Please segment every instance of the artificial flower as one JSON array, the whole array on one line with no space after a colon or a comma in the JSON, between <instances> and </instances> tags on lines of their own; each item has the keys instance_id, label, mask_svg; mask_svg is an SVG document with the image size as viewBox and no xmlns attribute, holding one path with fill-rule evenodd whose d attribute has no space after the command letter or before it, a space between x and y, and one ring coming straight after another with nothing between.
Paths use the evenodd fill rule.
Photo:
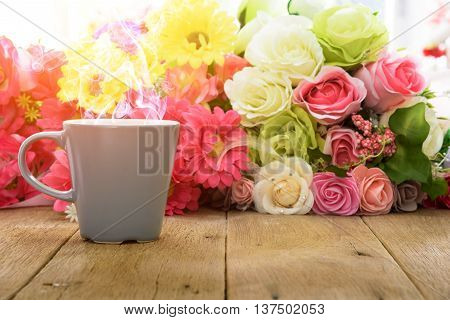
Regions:
<instances>
[{"instance_id":1,"label":"artificial flower","mask_svg":"<svg viewBox=\"0 0 450 320\"><path fill-rule=\"evenodd\" d=\"M394 187L386 174L380 168L368 168L364 165L360 165L351 172L351 176L354 177L358 185L361 201L360 208L363 213L369 215L377 215L389 213L394 202Z\"/></svg>"},{"instance_id":2,"label":"artificial flower","mask_svg":"<svg viewBox=\"0 0 450 320\"><path fill-rule=\"evenodd\" d=\"M8 103L4 104L0 104L0 131L4 131L10 134L15 133L23 126L25 122L24 113L24 109L17 106L17 105L14 99L10 99Z\"/></svg>"},{"instance_id":3,"label":"artificial flower","mask_svg":"<svg viewBox=\"0 0 450 320\"><path fill-rule=\"evenodd\" d=\"M40 108L40 118L36 120L36 124L41 128L45 130L62 130L63 126L62 125L64 121L72 119L76 116L76 107L74 103L64 103L60 101L56 98L49 98L42 101L42 105Z\"/></svg>"},{"instance_id":4,"label":"artificial flower","mask_svg":"<svg viewBox=\"0 0 450 320\"><path fill-rule=\"evenodd\" d=\"M419 72L417 63L410 57L399 57L393 54L385 54L376 61L365 65L356 72L355 76L363 81L367 89L367 97L364 102L364 106L373 110L377 113L381 114L399 107L403 103L408 99L422 92L425 88L427 84L423 75Z\"/></svg>"},{"instance_id":5,"label":"artificial flower","mask_svg":"<svg viewBox=\"0 0 450 320\"><path fill-rule=\"evenodd\" d=\"M114 110L112 117L119 119L163 119L166 113L168 97L162 98L154 89L144 88L137 90L129 90L126 94L124 99L120 101Z\"/></svg>"},{"instance_id":6,"label":"artificial flower","mask_svg":"<svg viewBox=\"0 0 450 320\"><path fill-rule=\"evenodd\" d=\"M127 20L122 21L117 21L105 24L95 30L93 35L94 39L98 39L102 34L107 33L112 41L120 48L124 51L132 54L136 54L139 49L140 45L138 38L147 32L147 28L144 24L140 24Z\"/></svg>"},{"instance_id":7,"label":"artificial flower","mask_svg":"<svg viewBox=\"0 0 450 320\"><path fill-rule=\"evenodd\" d=\"M244 53L248 45L255 34L260 30L268 23L271 21L271 17L267 14L263 12L258 12L257 16L251 21L243 26L239 32L237 38L234 52L240 55Z\"/></svg>"},{"instance_id":8,"label":"artificial flower","mask_svg":"<svg viewBox=\"0 0 450 320\"><path fill-rule=\"evenodd\" d=\"M367 92L362 81L352 77L341 68L332 66L324 66L313 81L304 80L294 91L294 102L307 109L310 114L320 123L326 125L331 125L339 123L343 121L350 115L359 111L362 102L366 96Z\"/></svg>"},{"instance_id":9,"label":"artificial flower","mask_svg":"<svg viewBox=\"0 0 450 320\"><path fill-rule=\"evenodd\" d=\"M365 120L360 114L354 114L351 118L354 125L358 131L356 132L357 142L357 150L360 155L366 158L366 160L371 160L380 156L390 157L394 155L397 150L396 140L396 136L390 128L384 127L374 126L370 120Z\"/></svg>"},{"instance_id":10,"label":"artificial flower","mask_svg":"<svg viewBox=\"0 0 450 320\"><path fill-rule=\"evenodd\" d=\"M434 200L431 200L430 197L426 197L422 203L425 208L449 209L450 209L450 173L446 173L444 177L446 181L448 186L446 194L438 197Z\"/></svg>"},{"instance_id":11,"label":"artificial flower","mask_svg":"<svg viewBox=\"0 0 450 320\"><path fill-rule=\"evenodd\" d=\"M290 108L292 96L292 84L286 75L269 71L264 71L254 67L248 67L236 73L232 80L228 80L225 84L225 92L233 108L242 118L241 124L246 127L252 127L260 124L264 121Z\"/></svg>"},{"instance_id":12,"label":"artificial flower","mask_svg":"<svg viewBox=\"0 0 450 320\"><path fill-rule=\"evenodd\" d=\"M353 177L337 177L335 173L329 172L324 172L322 173L316 173L314 176L311 189L312 189L314 196L314 202L313 211L317 214L332 214L344 216L354 215L359 210L360 200L358 185Z\"/></svg>"},{"instance_id":13,"label":"artificial flower","mask_svg":"<svg viewBox=\"0 0 450 320\"><path fill-rule=\"evenodd\" d=\"M332 156L332 164L339 167L348 167L354 165L360 161L360 155L357 149L358 147L358 138L355 131L350 129L336 126L328 130L326 138L323 153Z\"/></svg>"},{"instance_id":14,"label":"artificial flower","mask_svg":"<svg viewBox=\"0 0 450 320\"><path fill-rule=\"evenodd\" d=\"M240 5L238 9L238 16L241 26L245 26L252 22L262 13L274 17L281 16L285 16L288 14L287 9L288 0L279 0L275 1L271 0L243 0Z\"/></svg>"},{"instance_id":15,"label":"artificial flower","mask_svg":"<svg viewBox=\"0 0 450 320\"><path fill-rule=\"evenodd\" d=\"M185 132L187 138L180 140L184 144L179 146L179 150L184 156L189 167L191 167L194 174L195 182L206 188L221 188L230 187L235 180L241 179L241 170L246 170L248 161L245 131L239 127L240 118L238 114L232 110L225 112L217 106L212 112L200 106L191 106L187 111L182 114L184 120L181 125L186 127Z\"/></svg>"},{"instance_id":16,"label":"artificial flower","mask_svg":"<svg viewBox=\"0 0 450 320\"><path fill-rule=\"evenodd\" d=\"M351 68L361 63L376 60L379 52L387 43L388 39L388 34L385 26L368 7L358 4L346 4L348 5L334 6L319 13L314 16L313 31L317 37L323 49L326 63L332 65L340 66L346 68Z\"/></svg>"},{"instance_id":17,"label":"artificial flower","mask_svg":"<svg viewBox=\"0 0 450 320\"><path fill-rule=\"evenodd\" d=\"M69 164L68 158L66 152L63 150L55 150L54 155L56 160L51 166L48 173L43 176L41 180L45 184L54 189L62 191L66 191L71 189L72 185ZM55 199L53 210L59 212L64 212L70 203L59 199Z\"/></svg>"},{"instance_id":18,"label":"artificial flower","mask_svg":"<svg viewBox=\"0 0 450 320\"><path fill-rule=\"evenodd\" d=\"M227 211L231 209L231 187L227 187L223 189L216 188L214 189L210 188L202 190L202 194L199 201L201 206L207 206L216 209Z\"/></svg>"},{"instance_id":19,"label":"artificial flower","mask_svg":"<svg viewBox=\"0 0 450 320\"><path fill-rule=\"evenodd\" d=\"M427 157L431 158L439 152L442 147L444 140L445 133L440 125L440 123L437 118L435 110L434 110L426 106L425 113L425 121L429 124L430 128L428 135L422 146L422 151Z\"/></svg>"},{"instance_id":20,"label":"artificial flower","mask_svg":"<svg viewBox=\"0 0 450 320\"><path fill-rule=\"evenodd\" d=\"M192 184L188 183L173 183L172 181L169 191L167 203L165 211L166 215L172 216L173 215L183 215L185 210L194 211L198 210L199 206L198 200L199 200L201 194L201 190L197 187Z\"/></svg>"},{"instance_id":21,"label":"artificial flower","mask_svg":"<svg viewBox=\"0 0 450 320\"><path fill-rule=\"evenodd\" d=\"M219 94L223 94L224 90L224 85L226 81L232 79L235 73L242 70L244 68L250 66L249 62L243 58L233 54L228 54L225 56L224 65L214 64L214 73L217 78L217 89ZM224 98L226 100L226 94Z\"/></svg>"},{"instance_id":22,"label":"artificial flower","mask_svg":"<svg viewBox=\"0 0 450 320\"><path fill-rule=\"evenodd\" d=\"M299 16L290 16L286 17L280 17L284 20L276 19L270 22L254 35L247 47L245 53L245 57L252 65L265 70L269 70L273 72L279 72L287 75L294 85L298 84L302 79L310 79L316 75L320 69L324 61L322 49L313 33L307 29L309 22L307 18Z\"/></svg>"},{"instance_id":23,"label":"artificial flower","mask_svg":"<svg viewBox=\"0 0 450 320\"><path fill-rule=\"evenodd\" d=\"M48 50L41 45L33 45L24 50L18 51L18 68L20 75L20 83L21 91L26 92L33 100L40 101L49 98L55 98L59 88L57 83L58 79L62 77L61 66L66 62L64 53L56 50Z\"/></svg>"},{"instance_id":24,"label":"artificial flower","mask_svg":"<svg viewBox=\"0 0 450 320\"><path fill-rule=\"evenodd\" d=\"M276 161L272 162L261 168L258 174L256 183L253 192L253 198L256 210L261 213L280 214L305 214L309 212L313 206L314 201L314 197L310 187L313 177L312 169L307 162L300 158L286 158L284 162Z\"/></svg>"},{"instance_id":25,"label":"artificial flower","mask_svg":"<svg viewBox=\"0 0 450 320\"><path fill-rule=\"evenodd\" d=\"M236 37L237 27L232 18L219 8L219 4L213 0L173 0L167 2L159 13L160 23L154 27L153 23L153 19L147 19L148 29L156 28L155 33L155 39L158 43L159 56L163 58L167 63L182 66L188 63L195 69L200 67L203 64L210 65L214 62L219 64L223 64L225 54L233 52L233 47Z\"/></svg>"},{"instance_id":26,"label":"artificial flower","mask_svg":"<svg viewBox=\"0 0 450 320\"><path fill-rule=\"evenodd\" d=\"M280 160L284 158L293 156L308 160L308 149L315 149L318 145L316 137L316 126L305 111L299 108L295 108L294 110L281 113L270 118L262 124L258 136L254 141L253 147L258 153L259 161L263 166L274 160Z\"/></svg>"},{"instance_id":27,"label":"artificial flower","mask_svg":"<svg viewBox=\"0 0 450 320\"><path fill-rule=\"evenodd\" d=\"M77 210L76 209L75 204L71 203L73 204L68 205L65 210L66 218L67 220L68 218L69 222L78 222Z\"/></svg>"},{"instance_id":28,"label":"artificial flower","mask_svg":"<svg viewBox=\"0 0 450 320\"><path fill-rule=\"evenodd\" d=\"M151 82L152 70L148 70L148 65L146 60L141 56L133 56L117 47L108 37L107 34L102 34L96 41L88 40L76 47L76 51L67 51L67 63L61 67L63 76L58 82L60 89L58 93L58 97L61 101L66 102L77 100L80 107L95 113L104 115L111 114L118 103L125 98L125 95L130 89L137 90L141 89L144 84Z\"/></svg>"},{"instance_id":29,"label":"artificial flower","mask_svg":"<svg viewBox=\"0 0 450 320\"><path fill-rule=\"evenodd\" d=\"M421 186L419 182L413 181L407 181L396 186L394 190L394 207L396 211L413 212L417 210L418 206L425 198L425 194L421 190Z\"/></svg>"},{"instance_id":30,"label":"artificial flower","mask_svg":"<svg viewBox=\"0 0 450 320\"><path fill-rule=\"evenodd\" d=\"M17 51L12 42L8 39L4 37L0 37L0 105L7 104L10 99L19 95L20 86L19 79L19 73L15 62L17 61Z\"/></svg>"},{"instance_id":31,"label":"artificial flower","mask_svg":"<svg viewBox=\"0 0 450 320\"><path fill-rule=\"evenodd\" d=\"M27 184L21 175L18 165L17 155L21 144L25 139L17 134L8 135L5 131L0 131L0 144L2 147L0 150L0 207L12 205L21 201L24 201L37 195L39 193L33 188ZM26 162L31 171L35 174L39 174L39 167L35 164L36 154L32 151L28 151L26 155Z\"/></svg>"},{"instance_id":32,"label":"artificial flower","mask_svg":"<svg viewBox=\"0 0 450 320\"><path fill-rule=\"evenodd\" d=\"M244 177L241 179L233 182L231 189L231 200L233 204L235 204L237 209L244 211L250 207L253 202L253 197L254 181L250 179Z\"/></svg>"},{"instance_id":33,"label":"artificial flower","mask_svg":"<svg viewBox=\"0 0 450 320\"><path fill-rule=\"evenodd\" d=\"M295 0L289 1L288 8L290 14L300 15L308 18L313 19L315 15L321 12L327 8L332 6L336 4L337 0Z\"/></svg>"},{"instance_id":34,"label":"artificial flower","mask_svg":"<svg viewBox=\"0 0 450 320\"><path fill-rule=\"evenodd\" d=\"M207 103L214 99L218 96L218 78L215 76L208 75L208 66L204 64L194 70L188 63L187 65L171 68L167 70L166 77L166 87L167 95L177 100L186 100L193 104L200 104Z\"/></svg>"}]
</instances>

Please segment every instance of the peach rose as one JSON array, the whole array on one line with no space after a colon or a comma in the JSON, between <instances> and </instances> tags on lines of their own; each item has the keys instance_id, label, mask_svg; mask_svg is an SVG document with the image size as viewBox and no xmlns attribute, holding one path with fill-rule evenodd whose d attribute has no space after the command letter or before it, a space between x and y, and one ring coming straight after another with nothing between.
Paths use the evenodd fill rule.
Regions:
<instances>
[{"instance_id":1,"label":"peach rose","mask_svg":"<svg viewBox=\"0 0 450 320\"><path fill-rule=\"evenodd\" d=\"M378 60L364 66L356 72L355 76L363 81L367 90L367 96L364 102L364 106L372 109L379 114L395 109L399 105L403 103L410 98L422 92L425 88L427 84L424 77L419 73L417 64L411 57L398 57L392 54L387 54Z\"/></svg>"},{"instance_id":2,"label":"peach rose","mask_svg":"<svg viewBox=\"0 0 450 320\"><path fill-rule=\"evenodd\" d=\"M332 164L336 166L341 167L351 165L360 161L359 154L357 150L357 137L355 131L345 128L335 126L328 131L323 152L328 155L332 155Z\"/></svg>"},{"instance_id":3,"label":"peach rose","mask_svg":"<svg viewBox=\"0 0 450 320\"><path fill-rule=\"evenodd\" d=\"M388 176L379 168L370 168L370 169L363 165L358 165L351 173L357 182L360 194L361 200L360 208L362 213L369 215L377 215L389 213L394 203L394 188Z\"/></svg>"}]
</instances>

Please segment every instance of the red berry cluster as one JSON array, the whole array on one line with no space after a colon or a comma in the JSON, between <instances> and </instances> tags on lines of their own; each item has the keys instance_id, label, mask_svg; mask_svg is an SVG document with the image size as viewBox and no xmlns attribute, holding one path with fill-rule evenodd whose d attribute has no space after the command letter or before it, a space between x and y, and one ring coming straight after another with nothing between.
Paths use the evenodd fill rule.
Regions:
<instances>
[{"instance_id":1,"label":"red berry cluster","mask_svg":"<svg viewBox=\"0 0 450 320\"><path fill-rule=\"evenodd\" d=\"M356 132L357 140L357 147L359 154L363 157L375 157L381 153L381 151L384 156L388 157L392 156L396 151L395 134L388 128L381 130L377 128L374 130L373 124L369 120L365 120L361 115L354 114L352 118L353 123L360 132Z\"/></svg>"}]
</instances>

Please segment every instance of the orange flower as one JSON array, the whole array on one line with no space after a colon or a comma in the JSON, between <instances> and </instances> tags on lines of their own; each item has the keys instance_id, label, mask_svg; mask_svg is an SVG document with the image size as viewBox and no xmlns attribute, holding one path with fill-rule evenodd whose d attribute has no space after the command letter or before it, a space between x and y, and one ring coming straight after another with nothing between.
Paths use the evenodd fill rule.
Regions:
<instances>
[{"instance_id":1,"label":"orange flower","mask_svg":"<svg viewBox=\"0 0 450 320\"><path fill-rule=\"evenodd\" d=\"M224 84L227 80L232 79L233 75L244 68L250 66L247 60L236 55L232 54L225 55L224 65L215 64L214 69L216 75L218 79L217 87L220 95L224 92ZM226 100L226 95L225 98Z\"/></svg>"},{"instance_id":2,"label":"orange flower","mask_svg":"<svg viewBox=\"0 0 450 320\"><path fill-rule=\"evenodd\" d=\"M389 213L394 201L394 191L393 186L387 175L379 168L368 168L363 165L360 165L352 171L351 176L353 176L357 182L359 188L361 199L360 207L362 212L367 215L376 215Z\"/></svg>"},{"instance_id":3,"label":"orange flower","mask_svg":"<svg viewBox=\"0 0 450 320\"><path fill-rule=\"evenodd\" d=\"M193 104L203 104L215 99L218 95L217 86L217 77L208 74L208 67L204 64L196 69L193 68L188 64L181 67L176 67L168 70L166 74L167 89L168 96L178 100L186 99Z\"/></svg>"}]
</instances>

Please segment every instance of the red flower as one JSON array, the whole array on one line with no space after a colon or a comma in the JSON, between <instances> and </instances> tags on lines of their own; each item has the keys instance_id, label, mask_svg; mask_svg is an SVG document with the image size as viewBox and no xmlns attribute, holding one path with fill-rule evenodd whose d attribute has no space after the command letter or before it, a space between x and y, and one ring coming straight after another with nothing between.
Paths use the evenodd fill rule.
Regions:
<instances>
[{"instance_id":1,"label":"red flower","mask_svg":"<svg viewBox=\"0 0 450 320\"><path fill-rule=\"evenodd\" d=\"M233 54L229 54L225 56L225 60L223 65L216 64L214 67L215 73L218 79L217 83L217 87L219 94L224 94L224 84L227 80L232 79L235 73L242 70L244 68L250 66L249 62L245 59ZM226 99L226 95L222 98Z\"/></svg>"},{"instance_id":2,"label":"red flower","mask_svg":"<svg viewBox=\"0 0 450 320\"><path fill-rule=\"evenodd\" d=\"M64 103L60 102L57 98L50 98L43 100L42 105L40 108L41 117L43 118L37 120L36 123L39 127L45 130L61 130L63 121L71 119L75 117L76 113L76 108L75 104L71 103Z\"/></svg>"},{"instance_id":3,"label":"red flower","mask_svg":"<svg viewBox=\"0 0 450 320\"><path fill-rule=\"evenodd\" d=\"M16 105L14 99L10 99L8 103L4 104L0 104L0 131L4 131L9 134L16 133L23 126L25 122L24 115L24 110Z\"/></svg>"},{"instance_id":4,"label":"red flower","mask_svg":"<svg viewBox=\"0 0 450 320\"><path fill-rule=\"evenodd\" d=\"M8 39L4 37L0 37L0 105L7 104L11 98L19 95L19 74L14 61L17 61L17 51L12 42Z\"/></svg>"},{"instance_id":5,"label":"red flower","mask_svg":"<svg viewBox=\"0 0 450 320\"><path fill-rule=\"evenodd\" d=\"M446 174L445 178L447 182L448 186L447 194L442 196L439 196L435 201L431 200L428 196L423 202L423 206L426 208L450 209L450 173Z\"/></svg>"},{"instance_id":6,"label":"red flower","mask_svg":"<svg viewBox=\"0 0 450 320\"><path fill-rule=\"evenodd\" d=\"M0 144L2 147L0 150L0 207L11 205L18 202L26 200L38 194L39 193L25 182L21 175L18 167L17 154L21 143L23 142L24 138L18 135L9 135L4 132L0 132ZM28 151L26 157L27 163L33 173L37 175L35 162L36 156L34 152Z\"/></svg>"},{"instance_id":7,"label":"red flower","mask_svg":"<svg viewBox=\"0 0 450 320\"><path fill-rule=\"evenodd\" d=\"M47 51L42 45L34 45L25 50L19 52L19 58L20 84L21 90L29 92L31 96L34 100L42 100L48 98L54 98L59 90L60 89L57 82L62 76L61 67L65 62L65 56L63 52L52 50Z\"/></svg>"}]
</instances>

